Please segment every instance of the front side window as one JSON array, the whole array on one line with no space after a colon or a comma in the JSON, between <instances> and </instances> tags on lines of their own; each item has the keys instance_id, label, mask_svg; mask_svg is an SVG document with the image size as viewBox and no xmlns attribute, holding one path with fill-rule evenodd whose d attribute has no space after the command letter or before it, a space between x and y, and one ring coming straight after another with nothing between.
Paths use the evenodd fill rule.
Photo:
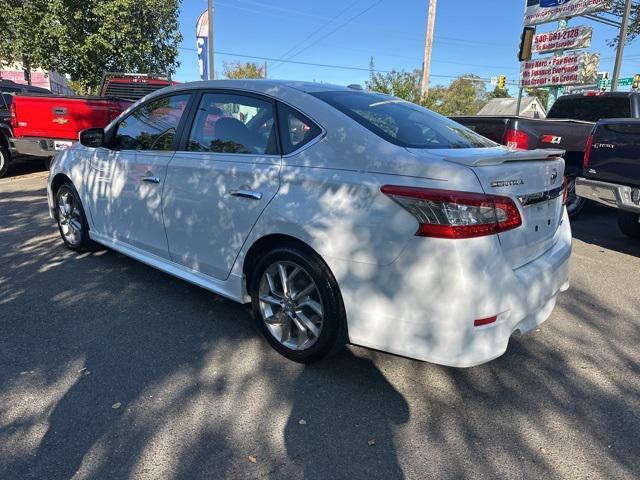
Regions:
<instances>
[{"instance_id":1,"label":"front side window","mask_svg":"<svg viewBox=\"0 0 640 480\"><path fill-rule=\"evenodd\" d=\"M202 96L189 137L187 147L189 151L238 154L277 154L278 152L274 121L273 104L268 101L252 97L234 94L218 93L207 93Z\"/></svg>"},{"instance_id":2,"label":"front side window","mask_svg":"<svg viewBox=\"0 0 640 480\"><path fill-rule=\"evenodd\" d=\"M496 147L495 143L449 119L417 105L391 96L376 93L348 91L313 92L313 95L334 107L382 138L394 144L407 148L438 149L479 148Z\"/></svg>"},{"instance_id":3,"label":"front side window","mask_svg":"<svg viewBox=\"0 0 640 480\"><path fill-rule=\"evenodd\" d=\"M144 105L125 118L118 126L114 142L114 148L125 150L147 150L164 151L172 149L173 141L181 118L186 108L190 95L186 94L166 97L151 102Z\"/></svg>"}]
</instances>

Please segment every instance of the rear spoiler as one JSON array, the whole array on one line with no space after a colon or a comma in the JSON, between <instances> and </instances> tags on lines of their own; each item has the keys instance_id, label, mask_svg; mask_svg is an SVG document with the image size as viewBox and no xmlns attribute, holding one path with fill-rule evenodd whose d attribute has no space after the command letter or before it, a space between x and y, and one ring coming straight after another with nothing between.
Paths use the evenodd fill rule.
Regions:
<instances>
[{"instance_id":1,"label":"rear spoiler","mask_svg":"<svg viewBox=\"0 0 640 480\"><path fill-rule=\"evenodd\" d=\"M505 147L499 150L502 152L498 154L490 154L486 156L480 156L477 158L470 157L453 159L447 158L448 161L465 165L470 167L496 165L508 162L535 161L553 160L563 156L566 150L556 149L517 150L509 149Z\"/></svg>"}]
</instances>

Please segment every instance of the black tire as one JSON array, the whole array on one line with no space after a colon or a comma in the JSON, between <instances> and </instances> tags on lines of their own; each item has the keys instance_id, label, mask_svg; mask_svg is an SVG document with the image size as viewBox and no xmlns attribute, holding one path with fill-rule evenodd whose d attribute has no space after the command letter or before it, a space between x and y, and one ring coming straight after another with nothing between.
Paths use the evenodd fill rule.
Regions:
<instances>
[{"instance_id":1,"label":"black tire","mask_svg":"<svg viewBox=\"0 0 640 480\"><path fill-rule=\"evenodd\" d=\"M72 183L68 182L60 187L55 194L55 202L54 207L55 217L62 240L69 249L79 252L95 251L99 246L89 238L89 231L87 218L78 194ZM61 205L67 200L70 202L69 217L63 218L61 209ZM72 236L69 232L76 233ZM73 221L74 227L70 226Z\"/></svg>"},{"instance_id":2,"label":"black tire","mask_svg":"<svg viewBox=\"0 0 640 480\"><path fill-rule=\"evenodd\" d=\"M0 179L6 174L11 158L9 150L4 146L0 144Z\"/></svg>"},{"instance_id":3,"label":"black tire","mask_svg":"<svg viewBox=\"0 0 640 480\"><path fill-rule=\"evenodd\" d=\"M640 238L640 221L639 223L640 215L630 212L622 211L618 211L618 215L617 219L620 230L626 235L632 238L636 239Z\"/></svg>"},{"instance_id":4,"label":"black tire","mask_svg":"<svg viewBox=\"0 0 640 480\"><path fill-rule=\"evenodd\" d=\"M300 363L313 363L335 353L343 348L347 341L347 329L346 316L341 295L336 281L328 267L315 253L295 245L288 245L273 249L262 256L254 268L249 280L253 315L264 336L274 349L287 358ZM293 270L297 266L302 268L302 275L313 280L317 288L313 294L319 296L322 308L322 325L318 336L313 336L311 330L305 332L307 337L315 338L315 342L307 348L297 350L288 347L275 337L265 322L261 308L260 293L261 283L266 271L279 262L286 262ZM299 328L293 328L292 332L300 333ZM283 318L287 319L282 308Z\"/></svg>"},{"instance_id":5,"label":"black tire","mask_svg":"<svg viewBox=\"0 0 640 480\"><path fill-rule=\"evenodd\" d=\"M575 192L576 176L574 175L568 175L567 178L567 199L566 203L567 211L569 218L573 220L581 213L585 206L587 202L585 198L577 196Z\"/></svg>"}]
</instances>

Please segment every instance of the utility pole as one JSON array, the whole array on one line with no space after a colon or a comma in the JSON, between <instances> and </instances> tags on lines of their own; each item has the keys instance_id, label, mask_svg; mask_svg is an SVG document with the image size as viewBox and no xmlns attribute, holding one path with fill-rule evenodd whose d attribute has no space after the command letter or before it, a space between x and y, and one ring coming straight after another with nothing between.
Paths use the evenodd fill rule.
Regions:
<instances>
[{"instance_id":1,"label":"utility pole","mask_svg":"<svg viewBox=\"0 0 640 480\"><path fill-rule=\"evenodd\" d=\"M632 0L626 0L620 33L617 50L611 87L612 92L616 92L618 85L618 81L621 69L622 62L628 27L628 23L632 4Z\"/></svg>"},{"instance_id":2,"label":"utility pole","mask_svg":"<svg viewBox=\"0 0 640 480\"><path fill-rule=\"evenodd\" d=\"M436 12L436 8L437 0L429 0L427 20L425 36L425 45L423 62L423 66L421 88L421 95L424 100L428 96L429 88L430 76L431 58L433 41Z\"/></svg>"},{"instance_id":3,"label":"utility pole","mask_svg":"<svg viewBox=\"0 0 640 480\"><path fill-rule=\"evenodd\" d=\"M213 7L214 0L208 0L208 52L209 74L209 80L213 80L215 78L214 73L214 30L213 26L214 20L214 5Z\"/></svg>"},{"instance_id":4,"label":"utility pole","mask_svg":"<svg viewBox=\"0 0 640 480\"><path fill-rule=\"evenodd\" d=\"M557 99L560 93L562 87L557 86L549 87L548 103L547 101L546 110L549 111ZM568 19L561 19L558 23L558 30L560 31L564 30L568 28ZM555 57L564 55L564 50L558 50L554 55Z\"/></svg>"}]
</instances>

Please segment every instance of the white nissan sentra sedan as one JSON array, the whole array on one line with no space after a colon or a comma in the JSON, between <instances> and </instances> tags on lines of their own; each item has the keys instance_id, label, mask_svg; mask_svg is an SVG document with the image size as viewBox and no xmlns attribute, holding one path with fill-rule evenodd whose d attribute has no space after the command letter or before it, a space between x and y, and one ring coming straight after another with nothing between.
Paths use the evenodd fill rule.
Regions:
<instances>
[{"instance_id":1,"label":"white nissan sentra sedan","mask_svg":"<svg viewBox=\"0 0 640 480\"><path fill-rule=\"evenodd\" d=\"M560 150L514 151L498 145L444 117L400 99L352 87L265 80L197 82L175 86L150 94L127 110L105 129L84 130L77 145L57 155L51 169L48 185L49 208L66 246L80 252L100 244L237 302L252 303L253 312L270 344L284 356L299 362L314 362L349 343L439 364L468 368L503 355L511 335L528 332L550 317L559 293L567 289L571 234L565 206L564 165Z\"/></svg>"}]
</instances>

